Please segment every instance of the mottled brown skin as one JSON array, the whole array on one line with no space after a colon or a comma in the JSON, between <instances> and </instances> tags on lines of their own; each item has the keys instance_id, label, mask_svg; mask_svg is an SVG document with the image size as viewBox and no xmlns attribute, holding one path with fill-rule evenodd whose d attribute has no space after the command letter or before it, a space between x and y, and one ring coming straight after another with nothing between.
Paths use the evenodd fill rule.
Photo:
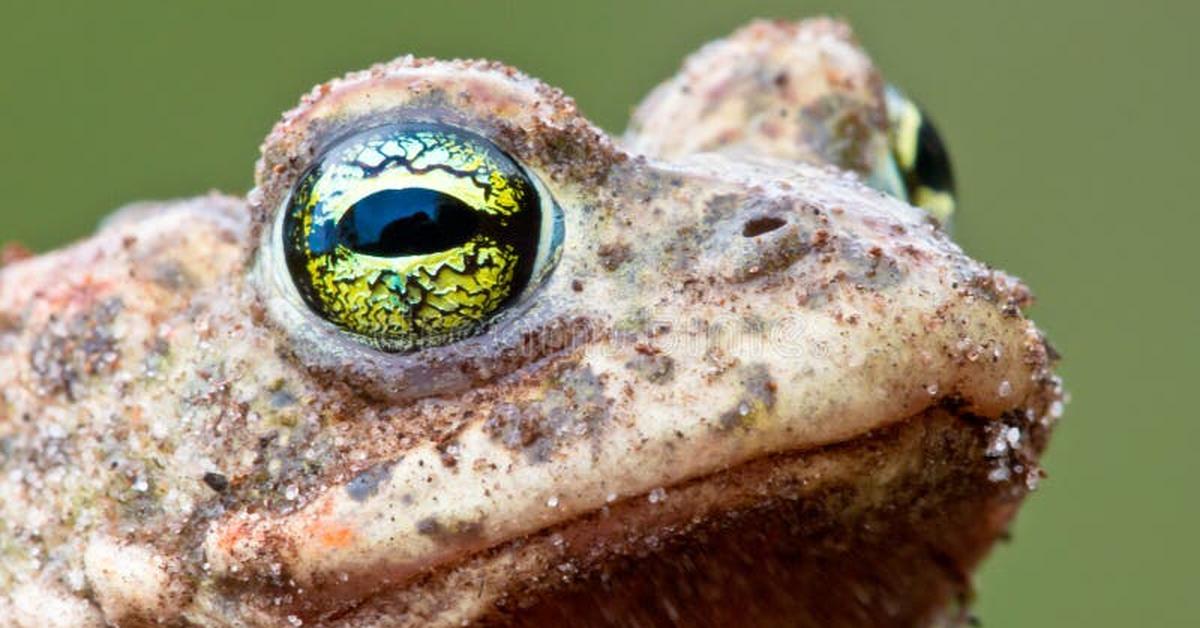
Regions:
<instances>
[{"instance_id":1,"label":"mottled brown skin","mask_svg":"<svg viewBox=\"0 0 1200 628\"><path fill-rule=\"evenodd\" d=\"M972 571L1040 477L1037 461L1061 405L1052 352L1021 311L1030 298L1020 283L965 256L924 213L862 185L887 145L881 78L842 23L815 19L801 24L756 23L703 50L646 101L622 144L605 137L561 93L498 63L404 58L318 86L265 140L255 188L244 200L218 195L124 208L87 241L43 256L6 255L0 275L0 623L7 625L459 625L463 624L908 626L961 622ZM486 136L539 177L565 211L567 236L558 266L533 296L479 336L411 354L384 354L344 336L300 304L279 260L278 211L297 177L332 139L361 126L412 119L452 123Z\"/></svg>"}]
</instances>

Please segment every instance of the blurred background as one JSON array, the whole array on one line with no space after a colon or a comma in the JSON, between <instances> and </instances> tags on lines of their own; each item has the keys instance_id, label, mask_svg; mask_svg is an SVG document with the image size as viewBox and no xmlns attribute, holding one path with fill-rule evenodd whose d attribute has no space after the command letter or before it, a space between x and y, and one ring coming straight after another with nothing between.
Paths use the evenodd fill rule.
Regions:
<instances>
[{"instance_id":1,"label":"blurred background","mask_svg":"<svg viewBox=\"0 0 1200 628\"><path fill-rule=\"evenodd\" d=\"M922 102L939 125L955 160L962 198L955 236L970 254L1025 278L1040 298L1032 313L1065 356L1061 371L1073 396L1045 462L1049 476L1022 511L1010 544L999 546L979 576L976 610L984 626L1196 626L1200 620L1200 492L1196 488L1200 417L1185 395L1200 373L1200 303L1195 242L1200 220L1186 181L1197 175L1198 3L1172 2L971 2L653 1L333 2L60 2L6 2L0 9L0 183L0 242L18 240L40 252L83 236L109 211L130 200L194 195L213 188L238 194L249 187L258 144L280 113L316 82L402 54L487 57L510 63L572 94L589 117L613 133L622 131L630 109L650 87L676 70L684 54L757 16L791 18L821 13L847 17L888 78Z\"/></svg>"}]
</instances>

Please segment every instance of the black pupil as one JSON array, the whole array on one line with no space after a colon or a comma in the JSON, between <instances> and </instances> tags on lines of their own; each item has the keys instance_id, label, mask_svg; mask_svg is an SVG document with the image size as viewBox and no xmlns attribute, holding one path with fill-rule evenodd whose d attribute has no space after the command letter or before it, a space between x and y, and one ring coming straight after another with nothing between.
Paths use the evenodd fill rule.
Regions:
<instances>
[{"instance_id":1,"label":"black pupil","mask_svg":"<svg viewBox=\"0 0 1200 628\"><path fill-rule=\"evenodd\" d=\"M337 233L340 243L358 253L380 257L397 257L435 253L448 250L468 242L478 232L478 213L458 198L435 190L423 188L406 188L378 191L363 198L350 207L337 224Z\"/></svg>"},{"instance_id":2,"label":"black pupil","mask_svg":"<svg viewBox=\"0 0 1200 628\"><path fill-rule=\"evenodd\" d=\"M926 117L922 115L922 120L918 128L917 149L914 167L915 175L918 182L934 190L955 193L955 187L951 165L950 158L937 130Z\"/></svg>"}]
</instances>

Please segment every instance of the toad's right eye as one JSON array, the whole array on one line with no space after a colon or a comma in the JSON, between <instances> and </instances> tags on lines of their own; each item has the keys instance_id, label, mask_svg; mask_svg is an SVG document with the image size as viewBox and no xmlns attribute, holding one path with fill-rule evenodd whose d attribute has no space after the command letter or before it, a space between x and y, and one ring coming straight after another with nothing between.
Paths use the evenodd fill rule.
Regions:
<instances>
[{"instance_id":1,"label":"toad's right eye","mask_svg":"<svg viewBox=\"0 0 1200 628\"><path fill-rule=\"evenodd\" d=\"M352 136L334 145L299 179L283 211L282 244L288 271L302 299L316 314L366 343L388 351L404 351L443 344L477 333L503 310L527 293L549 271L561 242L561 220L557 206L533 176L491 142L469 131L439 123L407 123L376 128Z\"/></svg>"}]
</instances>

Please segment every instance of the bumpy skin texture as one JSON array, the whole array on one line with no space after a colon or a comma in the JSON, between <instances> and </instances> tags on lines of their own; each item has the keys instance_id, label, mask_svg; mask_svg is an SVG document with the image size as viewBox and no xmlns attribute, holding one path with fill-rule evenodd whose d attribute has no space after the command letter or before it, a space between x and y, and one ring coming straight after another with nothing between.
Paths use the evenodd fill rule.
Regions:
<instances>
[{"instance_id":1,"label":"bumpy skin texture","mask_svg":"<svg viewBox=\"0 0 1200 628\"><path fill-rule=\"evenodd\" d=\"M217 195L123 209L86 242L0 269L0 617L6 625L458 625L466 623L679 624L919 625L962 618L946 606L969 593L969 575L1039 477L1036 461L1062 403L1047 344L1020 312L1030 298L1019 282L970 259L920 211L867 188L851 171L867 168L885 131L880 77L841 23L819 20L795 24L756 23L707 49L647 102L622 146L586 121L563 94L498 63L404 58L318 86L265 139L255 188L245 200ZM278 249L278 211L294 182L329 141L363 125L411 119L451 122L489 138L541 179L566 212L566 239L557 267L533 296L481 336L414 353L386 355L348 338L308 312L290 287Z\"/></svg>"}]
</instances>

